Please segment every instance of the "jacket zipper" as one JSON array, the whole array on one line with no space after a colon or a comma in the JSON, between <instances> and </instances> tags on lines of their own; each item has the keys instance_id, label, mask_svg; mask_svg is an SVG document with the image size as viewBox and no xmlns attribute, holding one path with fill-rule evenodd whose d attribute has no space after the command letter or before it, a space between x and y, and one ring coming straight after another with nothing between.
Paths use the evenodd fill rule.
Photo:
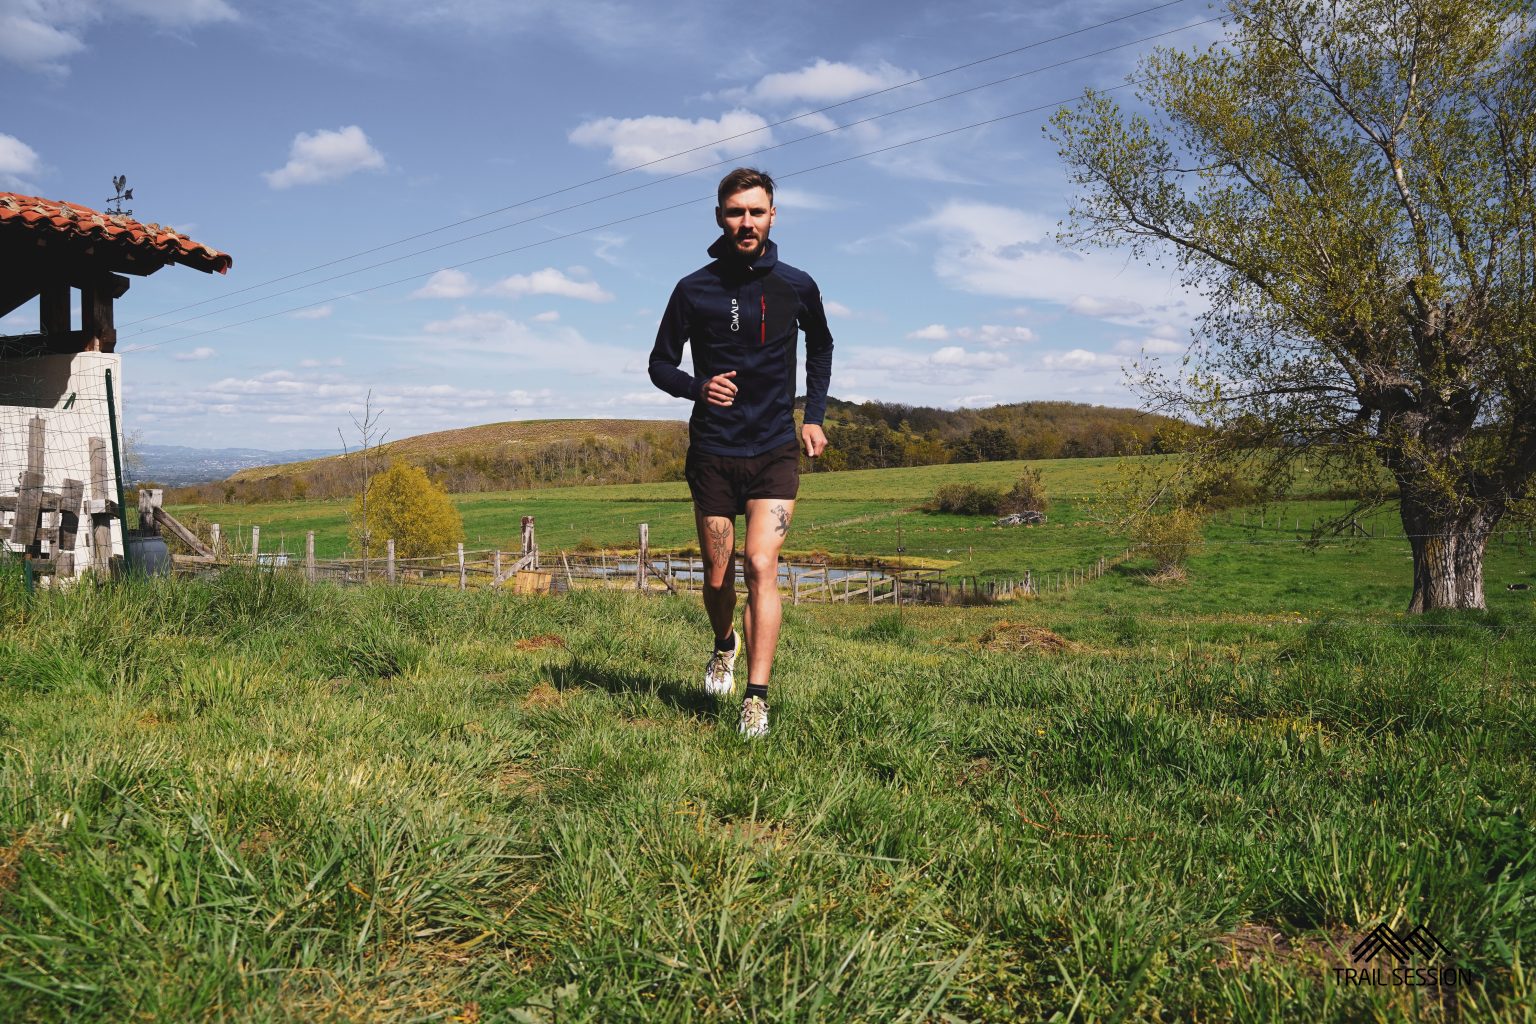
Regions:
<instances>
[{"instance_id":1,"label":"jacket zipper","mask_svg":"<svg viewBox=\"0 0 1536 1024\"><path fill-rule=\"evenodd\" d=\"M760 333L760 347L766 344L766 296L765 291L760 297L761 310Z\"/></svg>"}]
</instances>

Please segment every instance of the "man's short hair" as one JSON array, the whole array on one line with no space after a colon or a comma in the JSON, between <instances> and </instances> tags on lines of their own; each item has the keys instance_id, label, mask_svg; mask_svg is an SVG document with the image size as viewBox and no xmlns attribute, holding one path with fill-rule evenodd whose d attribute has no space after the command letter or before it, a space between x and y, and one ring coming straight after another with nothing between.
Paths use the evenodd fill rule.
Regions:
<instances>
[{"instance_id":1,"label":"man's short hair","mask_svg":"<svg viewBox=\"0 0 1536 1024\"><path fill-rule=\"evenodd\" d=\"M771 177L765 172L750 167L740 167L730 172L720 181L717 191L717 205L723 209L726 198L737 193L759 187L764 189L772 205L774 190L774 183Z\"/></svg>"}]
</instances>

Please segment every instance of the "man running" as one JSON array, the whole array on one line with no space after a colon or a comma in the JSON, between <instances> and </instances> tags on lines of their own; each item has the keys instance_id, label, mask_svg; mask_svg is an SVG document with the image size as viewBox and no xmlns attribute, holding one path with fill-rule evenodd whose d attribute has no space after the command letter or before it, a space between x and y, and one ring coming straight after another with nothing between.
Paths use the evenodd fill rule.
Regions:
<instances>
[{"instance_id":1,"label":"man running","mask_svg":"<svg viewBox=\"0 0 1536 1024\"><path fill-rule=\"evenodd\" d=\"M828 444L822 426L830 377L833 345L818 287L808 274L780 262L769 235L775 216L772 179L762 171L741 167L724 176L717 190L716 221L723 233L707 250L713 261L677 283L660 324L648 367L652 382L672 396L694 400L685 473L691 492L704 568L704 601L714 632L713 653L707 664L703 688L712 695L729 696L734 690L734 665L740 645L734 627L735 517L746 515L745 568L748 598L744 619L749 678L738 727L744 737L760 737L768 732L767 693L781 619L777 561L791 523L799 481L798 451L817 458ZM806 334L806 396L803 428L798 445L793 415L799 330ZM683 344L691 342L694 375L680 369Z\"/></svg>"}]
</instances>

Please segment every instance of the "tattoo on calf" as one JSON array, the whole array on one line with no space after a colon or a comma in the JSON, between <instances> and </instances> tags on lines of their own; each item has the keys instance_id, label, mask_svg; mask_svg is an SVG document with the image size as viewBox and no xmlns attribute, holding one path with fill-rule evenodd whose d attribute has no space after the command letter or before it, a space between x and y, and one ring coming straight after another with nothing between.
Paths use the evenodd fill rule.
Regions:
<instances>
[{"instance_id":1,"label":"tattoo on calf","mask_svg":"<svg viewBox=\"0 0 1536 1024\"><path fill-rule=\"evenodd\" d=\"M732 529L728 523L719 521L707 524L707 529L710 536L710 547L713 558L717 563L722 563L731 556L733 546Z\"/></svg>"},{"instance_id":2,"label":"tattoo on calf","mask_svg":"<svg viewBox=\"0 0 1536 1024\"><path fill-rule=\"evenodd\" d=\"M775 528L776 532L781 536L787 536L791 517L790 511L783 505L776 505L771 510L772 514L776 517L777 521Z\"/></svg>"}]
</instances>

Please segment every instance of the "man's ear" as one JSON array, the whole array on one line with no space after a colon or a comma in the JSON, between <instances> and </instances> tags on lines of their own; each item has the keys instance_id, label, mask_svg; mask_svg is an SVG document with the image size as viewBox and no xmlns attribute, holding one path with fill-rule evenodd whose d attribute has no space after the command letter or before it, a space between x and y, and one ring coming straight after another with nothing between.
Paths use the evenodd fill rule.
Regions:
<instances>
[{"instance_id":1,"label":"man's ear","mask_svg":"<svg viewBox=\"0 0 1536 1024\"><path fill-rule=\"evenodd\" d=\"M715 218L718 226L724 231L725 225L721 207L717 206L715 209Z\"/></svg>"}]
</instances>

